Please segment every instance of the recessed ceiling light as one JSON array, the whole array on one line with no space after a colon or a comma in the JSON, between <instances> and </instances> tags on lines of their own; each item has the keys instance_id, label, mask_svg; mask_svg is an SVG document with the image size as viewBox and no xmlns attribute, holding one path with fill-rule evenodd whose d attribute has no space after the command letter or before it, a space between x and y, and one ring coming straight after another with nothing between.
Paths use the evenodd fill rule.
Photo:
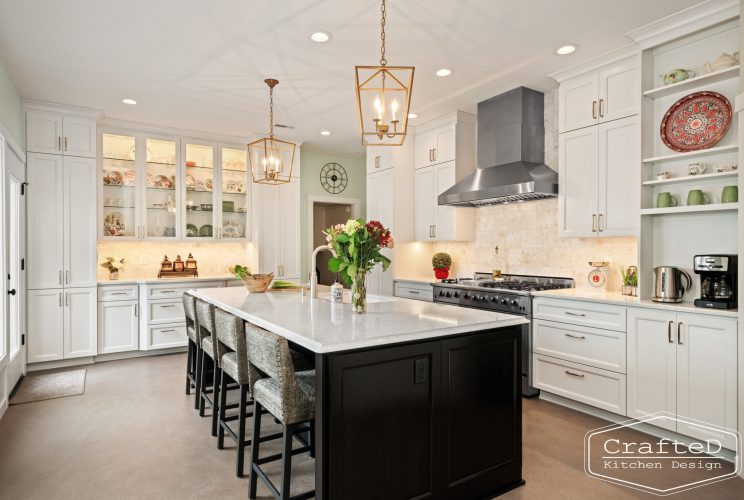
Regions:
<instances>
[{"instance_id":1,"label":"recessed ceiling light","mask_svg":"<svg viewBox=\"0 0 744 500\"><path fill-rule=\"evenodd\" d=\"M136 105L137 103L137 101L133 99L129 98L122 99L122 101L125 104L132 105Z\"/></svg>"},{"instance_id":2,"label":"recessed ceiling light","mask_svg":"<svg viewBox=\"0 0 744 500\"><path fill-rule=\"evenodd\" d=\"M416 113L409 113L408 116L409 119L414 119L418 117L418 114Z\"/></svg>"},{"instance_id":3,"label":"recessed ceiling light","mask_svg":"<svg viewBox=\"0 0 744 500\"><path fill-rule=\"evenodd\" d=\"M572 44L568 44L560 47L554 52L559 55L567 55L572 53L577 50L577 46Z\"/></svg>"},{"instance_id":4,"label":"recessed ceiling light","mask_svg":"<svg viewBox=\"0 0 744 500\"><path fill-rule=\"evenodd\" d=\"M326 130L322 130L324 131L321 131L321 135L327 136L331 135L331 132Z\"/></svg>"},{"instance_id":5,"label":"recessed ceiling light","mask_svg":"<svg viewBox=\"0 0 744 500\"><path fill-rule=\"evenodd\" d=\"M330 33L323 31L315 31L317 32L313 32L310 36L311 40L317 43L325 43L329 41L330 41L331 37Z\"/></svg>"},{"instance_id":6,"label":"recessed ceiling light","mask_svg":"<svg viewBox=\"0 0 744 500\"><path fill-rule=\"evenodd\" d=\"M436 74L437 76L444 77L448 76L452 74L452 70L445 68L443 68L438 70L437 69Z\"/></svg>"}]
</instances>

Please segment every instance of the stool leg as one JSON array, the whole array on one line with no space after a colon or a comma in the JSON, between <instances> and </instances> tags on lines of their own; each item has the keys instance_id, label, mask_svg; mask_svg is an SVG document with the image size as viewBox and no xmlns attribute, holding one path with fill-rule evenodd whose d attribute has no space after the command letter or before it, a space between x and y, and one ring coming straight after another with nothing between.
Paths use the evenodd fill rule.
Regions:
<instances>
[{"instance_id":1,"label":"stool leg","mask_svg":"<svg viewBox=\"0 0 744 500\"><path fill-rule=\"evenodd\" d=\"M201 381L203 370L203 349L197 346L196 353L196 361L195 394L194 409L197 410L200 408L200 402L201 398L200 394L201 386Z\"/></svg>"},{"instance_id":2,"label":"stool leg","mask_svg":"<svg viewBox=\"0 0 744 500\"><path fill-rule=\"evenodd\" d=\"M213 372L212 399L212 436L217 438L217 433L219 410L219 386L221 382L222 375L222 371L215 362Z\"/></svg>"},{"instance_id":3,"label":"stool leg","mask_svg":"<svg viewBox=\"0 0 744 500\"><path fill-rule=\"evenodd\" d=\"M258 466L256 463L259 457L260 433L262 406L255 400L253 423L252 439L250 465L249 490L248 499L256 499L257 481L257 475L255 470Z\"/></svg>"},{"instance_id":4,"label":"stool leg","mask_svg":"<svg viewBox=\"0 0 744 500\"><path fill-rule=\"evenodd\" d=\"M187 358L186 379L186 386L185 391L186 395L190 395L191 383L189 375L190 375L192 366L193 350L193 343L190 338L188 344Z\"/></svg>"},{"instance_id":5,"label":"stool leg","mask_svg":"<svg viewBox=\"0 0 744 500\"><path fill-rule=\"evenodd\" d=\"M248 385L240 385L239 418L238 438L237 449L237 458L236 473L237 477L243 477L244 473L244 457L246 417L246 409Z\"/></svg>"},{"instance_id":6,"label":"stool leg","mask_svg":"<svg viewBox=\"0 0 744 500\"><path fill-rule=\"evenodd\" d=\"M315 458L315 419L310 422L309 438L310 437L309 443L311 447L310 454L310 458Z\"/></svg>"},{"instance_id":7,"label":"stool leg","mask_svg":"<svg viewBox=\"0 0 744 500\"><path fill-rule=\"evenodd\" d=\"M201 381L199 391L199 415L204 418L205 414L205 400L202 393L206 390L206 381L208 373L207 372L209 362L211 358L210 358L203 351L202 355L201 372Z\"/></svg>"},{"instance_id":8,"label":"stool leg","mask_svg":"<svg viewBox=\"0 0 744 500\"><path fill-rule=\"evenodd\" d=\"M222 372L220 387L219 408L218 437L218 449L224 449L224 436L225 430L223 426L223 422L225 422L226 412L226 405L227 381L228 377Z\"/></svg>"},{"instance_id":9,"label":"stool leg","mask_svg":"<svg viewBox=\"0 0 744 500\"><path fill-rule=\"evenodd\" d=\"M282 461L281 472L281 483L280 498L283 500L288 500L290 497L291 469L292 455L292 446L293 426L288 425L284 426Z\"/></svg>"}]
</instances>

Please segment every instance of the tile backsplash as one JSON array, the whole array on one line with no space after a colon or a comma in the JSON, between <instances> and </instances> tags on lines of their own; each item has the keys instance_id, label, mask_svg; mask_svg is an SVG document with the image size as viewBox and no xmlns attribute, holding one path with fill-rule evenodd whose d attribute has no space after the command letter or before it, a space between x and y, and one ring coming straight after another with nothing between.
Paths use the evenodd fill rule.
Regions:
<instances>
[{"instance_id":1,"label":"tile backsplash","mask_svg":"<svg viewBox=\"0 0 744 500\"><path fill-rule=\"evenodd\" d=\"M99 241L97 245L98 263L103 262L107 256L125 257L125 267L120 273L120 279L156 278L164 254L172 261L178 254L185 260L190 252L197 261L199 277L221 276L229 273L228 268L234 264L243 264L255 269L257 260L257 255L254 243L231 243L151 242L131 242ZM98 280L108 280L108 271L98 266Z\"/></svg>"}]
</instances>

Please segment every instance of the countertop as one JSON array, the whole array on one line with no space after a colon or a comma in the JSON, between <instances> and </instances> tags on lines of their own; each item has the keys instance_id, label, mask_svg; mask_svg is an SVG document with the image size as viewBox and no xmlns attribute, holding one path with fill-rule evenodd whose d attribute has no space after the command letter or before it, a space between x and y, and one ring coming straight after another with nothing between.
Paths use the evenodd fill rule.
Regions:
<instances>
[{"instance_id":1,"label":"countertop","mask_svg":"<svg viewBox=\"0 0 744 500\"><path fill-rule=\"evenodd\" d=\"M295 291L251 293L241 287L193 289L195 296L317 353L326 353L385 345L516 325L527 324L527 320L519 316L428 302L370 295L368 299L368 313L364 315L352 314L350 304L332 304L320 294L321 298L311 301L308 295Z\"/></svg>"},{"instance_id":2,"label":"countertop","mask_svg":"<svg viewBox=\"0 0 744 500\"><path fill-rule=\"evenodd\" d=\"M661 309L682 312L706 314L720 316L731 317L738 318L738 310L711 309L696 307L692 302L672 303L659 303L648 299L644 300L634 297L623 295L619 292L595 291L582 288L572 288L570 289L546 290L531 293L536 297L549 297L573 300L588 301L639 307Z\"/></svg>"},{"instance_id":3,"label":"countertop","mask_svg":"<svg viewBox=\"0 0 744 500\"><path fill-rule=\"evenodd\" d=\"M99 286L106 286L134 284L159 284L176 283L202 281L222 281L233 280L236 278L232 275L220 275L216 276L183 277L165 278L159 278L155 277L151 278L146 277L111 280L106 279L97 281Z\"/></svg>"}]
</instances>

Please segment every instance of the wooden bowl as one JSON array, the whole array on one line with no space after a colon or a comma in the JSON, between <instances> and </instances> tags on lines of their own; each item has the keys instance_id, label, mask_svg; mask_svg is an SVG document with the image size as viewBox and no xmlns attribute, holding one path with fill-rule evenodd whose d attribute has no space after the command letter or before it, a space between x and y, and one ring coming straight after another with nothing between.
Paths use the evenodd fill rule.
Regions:
<instances>
[{"instance_id":1,"label":"wooden bowl","mask_svg":"<svg viewBox=\"0 0 744 500\"><path fill-rule=\"evenodd\" d=\"M249 292L262 293L266 291L270 284L273 278L273 272L268 274L254 274L249 276L245 276L240 279Z\"/></svg>"}]
</instances>

